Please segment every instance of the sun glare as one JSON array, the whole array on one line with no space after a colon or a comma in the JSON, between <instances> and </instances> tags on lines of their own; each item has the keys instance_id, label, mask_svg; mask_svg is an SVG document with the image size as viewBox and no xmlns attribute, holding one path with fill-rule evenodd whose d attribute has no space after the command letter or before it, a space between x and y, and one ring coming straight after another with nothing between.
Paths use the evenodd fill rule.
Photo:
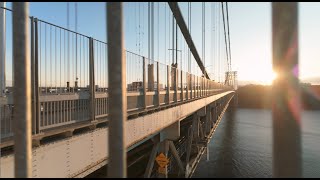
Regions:
<instances>
[{"instance_id":1,"label":"sun glare","mask_svg":"<svg viewBox=\"0 0 320 180\"><path fill-rule=\"evenodd\" d=\"M271 73L264 73L260 74L261 76L259 82L260 84L267 85L271 85L273 82L277 77L277 73L273 71L269 72Z\"/></svg>"},{"instance_id":2,"label":"sun glare","mask_svg":"<svg viewBox=\"0 0 320 180\"><path fill-rule=\"evenodd\" d=\"M276 79L277 77L277 73L273 71L272 70L271 81L272 81Z\"/></svg>"},{"instance_id":3,"label":"sun glare","mask_svg":"<svg viewBox=\"0 0 320 180\"><path fill-rule=\"evenodd\" d=\"M277 73L273 71L269 74L267 74L265 75L263 84L267 85L271 85L273 82L277 77Z\"/></svg>"}]
</instances>

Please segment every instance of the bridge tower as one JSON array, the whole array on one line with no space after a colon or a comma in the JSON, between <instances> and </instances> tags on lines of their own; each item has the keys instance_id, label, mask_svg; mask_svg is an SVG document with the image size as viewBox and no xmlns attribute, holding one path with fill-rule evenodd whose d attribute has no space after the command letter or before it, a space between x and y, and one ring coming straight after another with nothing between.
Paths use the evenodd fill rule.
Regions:
<instances>
[{"instance_id":1,"label":"bridge tower","mask_svg":"<svg viewBox=\"0 0 320 180\"><path fill-rule=\"evenodd\" d=\"M235 91L235 94L233 99L232 100L233 102L229 104L236 106L238 105L238 95L237 91L238 85L237 75L237 71L228 71L224 74L226 75L225 78L225 85L231 86Z\"/></svg>"}]
</instances>

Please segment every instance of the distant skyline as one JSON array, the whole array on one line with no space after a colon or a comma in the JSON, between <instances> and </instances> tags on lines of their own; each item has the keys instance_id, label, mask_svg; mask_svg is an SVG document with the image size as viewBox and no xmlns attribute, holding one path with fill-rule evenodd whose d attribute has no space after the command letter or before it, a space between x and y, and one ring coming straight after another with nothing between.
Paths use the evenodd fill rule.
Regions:
<instances>
[{"instance_id":1,"label":"distant skyline","mask_svg":"<svg viewBox=\"0 0 320 180\"><path fill-rule=\"evenodd\" d=\"M229 12L232 61L232 70L238 71L238 82L250 82L260 84L265 84L270 82L270 75L272 74L271 27L271 2L232 2L228 4ZM320 71L318 70L320 66L320 56L318 53L320 38L320 22L317 20L319 15L320 3L299 3L299 48L300 79L304 80L308 80L314 83L319 83ZM147 55L147 3L126 3L124 5L126 49L134 52L138 52L140 47L144 49L142 54ZM105 3L99 2L78 2L78 24L77 31L81 33L106 42L106 36ZM67 27L67 2L30 2L30 15L60 26ZM222 15L217 13L222 3L212 3L206 2L206 53L205 57L206 61L205 65L210 73L216 80L224 76L223 71L225 67L220 68L220 77L216 74L219 74L217 61L211 60L217 58L217 51L211 49L212 45L210 43L212 26L210 21L211 15L211 7L216 12L215 16L222 18ZM201 37L201 9L202 3L195 1L192 5L192 36L200 56L202 56ZM157 31L155 31L155 59L167 64L171 62L171 52L163 50L170 48L170 39L171 31L167 26L166 37L164 39L164 32L159 31L159 44L163 49L157 50ZM159 25L159 29L163 28L162 22L171 21L169 16L161 16L165 11L169 13L169 9L163 1L159 7L160 12L158 20L157 12L158 3L155 3L155 30ZM70 29L75 30L74 2L70 2ZM181 45L183 40L179 29L178 41L179 43L178 49L184 50L181 56L184 61L187 57L185 45ZM179 3L179 4L187 24L187 2ZM225 48L223 36L221 35L220 58L225 58ZM191 60L195 73L200 73L194 60ZM11 42L7 42L8 52L10 52ZM12 9L12 3L8 1L7 7ZM183 65L183 69L187 69L186 62ZM11 54L7 53L8 60L11 58ZM8 14L7 21L12 21ZM136 24L140 22L141 28ZM6 66L11 66L10 61ZM217 38L213 41L217 44ZM163 47L165 40L167 45ZM137 45L140 40L141 46ZM11 37L9 31L7 36ZM140 31L140 37L138 37Z\"/></svg>"}]
</instances>

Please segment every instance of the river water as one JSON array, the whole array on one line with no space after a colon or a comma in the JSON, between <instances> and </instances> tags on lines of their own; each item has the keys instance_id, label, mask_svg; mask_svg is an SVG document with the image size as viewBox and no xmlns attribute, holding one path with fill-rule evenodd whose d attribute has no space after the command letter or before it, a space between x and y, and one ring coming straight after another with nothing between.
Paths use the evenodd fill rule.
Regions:
<instances>
[{"instance_id":1,"label":"river water","mask_svg":"<svg viewBox=\"0 0 320 180\"><path fill-rule=\"evenodd\" d=\"M270 110L235 109L233 113L229 111L225 114L212 139L209 145L209 161L206 160L206 154L204 154L193 176L194 177L220 177L224 178L233 177L237 177L242 178L247 177L251 178L258 177L272 177L272 111ZM320 111L302 111L302 166L303 177L309 177L311 178L320 177Z\"/></svg>"}]
</instances>

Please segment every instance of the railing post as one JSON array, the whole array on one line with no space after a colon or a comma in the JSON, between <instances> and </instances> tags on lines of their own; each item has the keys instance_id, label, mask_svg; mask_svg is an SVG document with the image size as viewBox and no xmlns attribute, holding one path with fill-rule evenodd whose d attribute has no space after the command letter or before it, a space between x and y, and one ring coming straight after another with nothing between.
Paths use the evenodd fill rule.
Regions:
<instances>
[{"instance_id":1,"label":"railing post","mask_svg":"<svg viewBox=\"0 0 320 180\"><path fill-rule=\"evenodd\" d=\"M196 91L197 95L197 98L199 98L199 79L197 75L196 78L197 79L196 81L196 85L197 93Z\"/></svg>"},{"instance_id":2,"label":"railing post","mask_svg":"<svg viewBox=\"0 0 320 180\"><path fill-rule=\"evenodd\" d=\"M204 96L207 96L207 80L208 79L204 78Z\"/></svg>"},{"instance_id":3,"label":"railing post","mask_svg":"<svg viewBox=\"0 0 320 180\"><path fill-rule=\"evenodd\" d=\"M186 80L186 100L190 99L189 98L189 82L190 84L189 77L189 73L187 72L185 73L186 77L185 76Z\"/></svg>"},{"instance_id":4,"label":"railing post","mask_svg":"<svg viewBox=\"0 0 320 180\"><path fill-rule=\"evenodd\" d=\"M147 105L146 100L146 85L147 87L146 78L146 68L145 61L145 57L143 57L143 69L142 67L143 71L143 108L146 109L146 103Z\"/></svg>"},{"instance_id":5,"label":"railing post","mask_svg":"<svg viewBox=\"0 0 320 180\"><path fill-rule=\"evenodd\" d=\"M34 90L35 84L34 82L35 78L35 66L34 49L34 18L32 15L30 18L30 51L31 69L31 104L32 102L31 108L32 116L31 114L32 128L32 133L35 133L35 126L36 128L35 122L36 124L35 119L34 117L36 116L35 110L35 88Z\"/></svg>"},{"instance_id":6,"label":"railing post","mask_svg":"<svg viewBox=\"0 0 320 180\"><path fill-rule=\"evenodd\" d=\"M191 75L193 76L193 88L192 88L194 92L193 95L193 99L197 98L196 97L196 92L197 94L196 88L197 90L196 85L196 76L195 75Z\"/></svg>"},{"instance_id":7,"label":"railing post","mask_svg":"<svg viewBox=\"0 0 320 180\"><path fill-rule=\"evenodd\" d=\"M193 97L193 89L192 85L193 87L192 74L188 73L189 77L190 82L189 80L190 86L190 99L194 98Z\"/></svg>"},{"instance_id":8,"label":"railing post","mask_svg":"<svg viewBox=\"0 0 320 180\"><path fill-rule=\"evenodd\" d=\"M147 88L148 86L148 91L154 91L154 62L153 64L149 63L147 67L148 77L148 84Z\"/></svg>"},{"instance_id":9,"label":"railing post","mask_svg":"<svg viewBox=\"0 0 320 180\"><path fill-rule=\"evenodd\" d=\"M12 19L13 25L13 65L15 70L14 73L15 80L14 81L14 104L15 108L13 116L14 118L13 122L14 136L14 172L16 178L28 178L32 176L32 171L31 173L32 165L32 156L31 152L32 148L31 127L32 110L31 107L32 103L31 98L31 73L30 66L31 64L30 59L29 28L28 24L29 16L29 2L12 2L13 11L13 15Z\"/></svg>"},{"instance_id":10,"label":"railing post","mask_svg":"<svg viewBox=\"0 0 320 180\"><path fill-rule=\"evenodd\" d=\"M208 83L208 79L205 79L205 88L206 96L208 96L208 86L209 88Z\"/></svg>"},{"instance_id":11,"label":"railing post","mask_svg":"<svg viewBox=\"0 0 320 180\"><path fill-rule=\"evenodd\" d=\"M89 67L89 82L90 90L89 88L90 100L89 99L90 106L90 115L89 120L90 118L93 122L95 119L95 84L94 61L94 42L93 38L90 37L89 40L89 62L90 60ZM110 100L110 95L108 91L108 97Z\"/></svg>"},{"instance_id":12,"label":"railing post","mask_svg":"<svg viewBox=\"0 0 320 180\"><path fill-rule=\"evenodd\" d=\"M178 76L177 69L175 66L174 71L174 102L177 103L177 99L178 95L177 97L178 82Z\"/></svg>"},{"instance_id":13,"label":"railing post","mask_svg":"<svg viewBox=\"0 0 320 180\"><path fill-rule=\"evenodd\" d=\"M170 67L171 66L167 65L167 92L168 102L166 103L170 104L170 77L171 79L170 74Z\"/></svg>"},{"instance_id":14,"label":"railing post","mask_svg":"<svg viewBox=\"0 0 320 180\"><path fill-rule=\"evenodd\" d=\"M31 69L31 94L32 104L31 108L32 114L32 133L36 134L36 122L37 124L36 117L36 104L35 87L35 42L34 37L35 39L34 24L34 17L30 17L30 24L31 30L30 35L31 33L30 43L31 51L30 49Z\"/></svg>"},{"instance_id":15,"label":"railing post","mask_svg":"<svg viewBox=\"0 0 320 180\"><path fill-rule=\"evenodd\" d=\"M198 98L198 78L199 77L195 76L195 98Z\"/></svg>"},{"instance_id":16,"label":"railing post","mask_svg":"<svg viewBox=\"0 0 320 180\"><path fill-rule=\"evenodd\" d=\"M200 97L204 96L203 95L203 82L202 84L203 80L202 82L203 78L201 77L199 77L200 84L199 82L200 86L199 85L200 90Z\"/></svg>"},{"instance_id":17,"label":"railing post","mask_svg":"<svg viewBox=\"0 0 320 180\"><path fill-rule=\"evenodd\" d=\"M201 77L201 90L202 94L201 92L201 97L205 96L204 95L204 79L205 78Z\"/></svg>"},{"instance_id":18,"label":"railing post","mask_svg":"<svg viewBox=\"0 0 320 180\"><path fill-rule=\"evenodd\" d=\"M159 108L160 104L160 91L159 76L159 62L157 62L157 105Z\"/></svg>"},{"instance_id":19,"label":"railing post","mask_svg":"<svg viewBox=\"0 0 320 180\"><path fill-rule=\"evenodd\" d=\"M35 117L36 125L36 129L35 133L37 134L40 133L40 119L41 113L40 106L39 89L40 91L39 84L39 53L38 38L38 20L36 17L34 20L34 64L34 87L35 105L35 111L36 115Z\"/></svg>"},{"instance_id":20,"label":"railing post","mask_svg":"<svg viewBox=\"0 0 320 180\"><path fill-rule=\"evenodd\" d=\"M180 75L181 73L180 77L181 75L180 80L181 78L181 93L180 100L181 98L180 102L184 102L183 101L184 94L183 96L184 91L183 80L183 72L181 69L180 73L181 71Z\"/></svg>"}]
</instances>

